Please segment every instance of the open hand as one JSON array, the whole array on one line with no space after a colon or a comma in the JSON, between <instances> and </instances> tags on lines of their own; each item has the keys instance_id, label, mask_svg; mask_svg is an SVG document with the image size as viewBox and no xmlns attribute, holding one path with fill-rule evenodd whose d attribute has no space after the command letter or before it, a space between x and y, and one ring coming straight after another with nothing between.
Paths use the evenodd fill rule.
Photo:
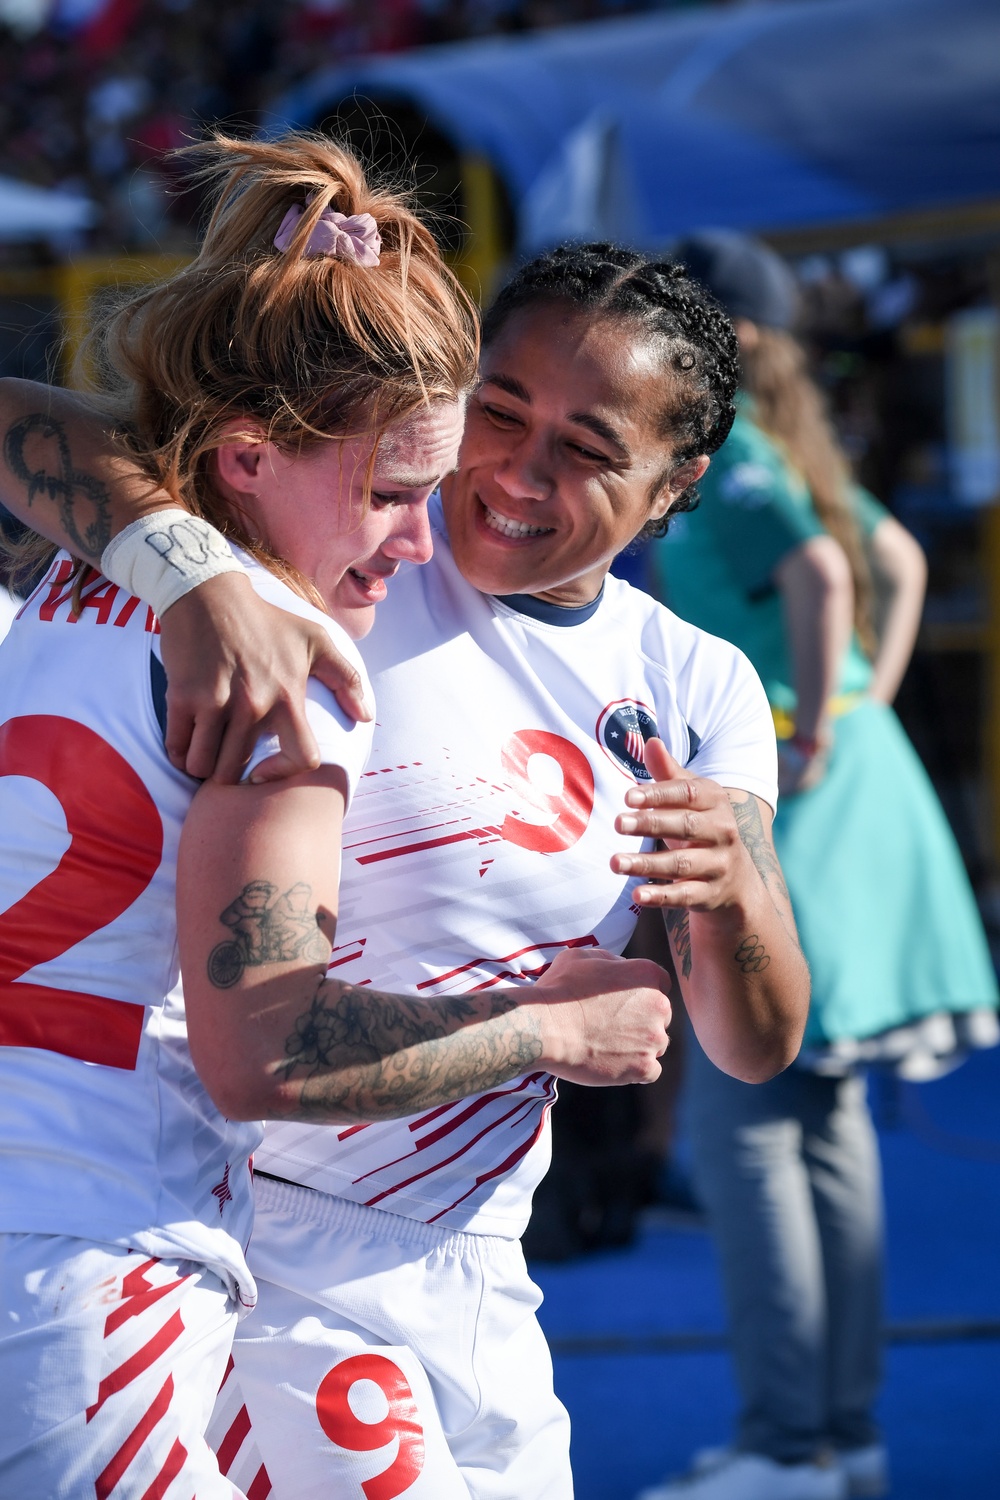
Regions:
<instances>
[{"instance_id":1,"label":"open hand","mask_svg":"<svg viewBox=\"0 0 1000 1500\"><path fill-rule=\"evenodd\" d=\"M614 855L610 864L615 873L639 876L645 880L631 892L638 905L711 910L736 902L745 886L749 857L741 839L727 790L712 780L695 776L680 765L658 739L649 739L645 747L645 764L653 780L630 789L625 799L630 811L617 817L615 828L621 834L636 834L660 841L653 851Z\"/></svg>"},{"instance_id":2,"label":"open hand","mask_svg":"<svg viewBox=\"0 0 1000 1500\"><path fill-rule=\"evenodd\" d=\"M354 720L370 720L374 713L365 700L358 672L340 654L321 625L272 606L258 597L245 574L230 573L213 578L186 594L166 611L161 622L163 660L168 681L166 749L172 764L195 778L237 783L259 735L265 731L277 735L281 750L256 769L255 780L275 780L319 765L319 751L305 714L306 679L313 674L333 692L344 711Z\"/></svg>"}]
</instances>

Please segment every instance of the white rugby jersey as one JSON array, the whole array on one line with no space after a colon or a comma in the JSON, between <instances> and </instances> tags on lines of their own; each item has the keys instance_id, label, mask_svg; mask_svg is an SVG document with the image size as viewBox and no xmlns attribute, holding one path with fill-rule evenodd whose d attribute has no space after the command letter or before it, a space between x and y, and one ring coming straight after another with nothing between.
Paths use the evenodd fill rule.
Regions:
<instances>
[{"instance_id":1,"label":"white rugby jersey","mask_svg":"<svg viewBox=\"0 0 1000 1500\"><path fill-rule=\"evenodd\" d=\"M575 611L484 597L461 577L450 552L435 505L435 554L428 566L400 570L362 648L380 705L373 752L345 826L340 911L331 975L359 984L433 997L532 982L564 947L597 946L621 953L638 914L629 897L636 878L613 874L611 854L642 847L613 829L629 786L644 777L643 744L655 732L680 762L699 774L776 802L776 748L771 712L756 673L738 649L681 621L642 592L611 576L597 605ZM402 1215L475 1232L517 1237L526 1224L532 1192L548 1165L547 1114L556 1093L553 1078L538 1070L476 1097L400 1120L342 1128L271 1122L254 1162L268 1173Z\"/></svg>"},{"instance_id":2,"label":"white rugby jersey","mask_svg":"<svg viewBox=\"0 0 1000 1500\"><path fill-rule=\"evenodd\" d=\"M198 784L169 765L161 726L166 682L158 658L158 624L148 607L91 571L85 576L80 615L73 613L70 557L60 554L0 645L0 1231L68 1235L130 1247L152 1255L198 1259L222 1274L245 1307L255 1296L243 1253L253 1218L249 1155L260 1139L260 1126L223 1119L201 1084L189 1055L178 971L175 907L176 856L181 826ZM341 765L354 787L370 748L370 727L348 722L329 692L313 684L308 712L325 761ZM344 653L360 666L358 651L339 627L246 557L255 589L274 604L323 621Z\"/></svg>"}]
</instances>

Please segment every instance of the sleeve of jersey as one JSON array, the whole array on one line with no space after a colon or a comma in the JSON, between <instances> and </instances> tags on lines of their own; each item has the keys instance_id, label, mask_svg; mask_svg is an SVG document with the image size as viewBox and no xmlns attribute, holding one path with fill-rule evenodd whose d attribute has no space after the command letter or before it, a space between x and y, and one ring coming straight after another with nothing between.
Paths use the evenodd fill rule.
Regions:
<instances>
[{"instance_id":1,"label":"sleeve of jersey","mask_svg":"<svg viewBox=\"0 0 1000 1500\"><path fill-rule=\"evenodd\" d=\"M343 711L332 693L315 679L309 679L305 709L307 718L318 744L321 764L340 766L348 779L348 806L370 755L375 724L355 722ZM346 635L333 628L330 632L338 648L359 671L369 700L372 696L369 681L359 654ZM244 774L246 780L255 768L280 749L277 735L265 734L258 739Z\"/></svg>"},{"instance_id":2,"label":"sleeve of jersey","mask_svg":"<svg viewBox=\"0 0 1000 1500\"><path fill-rule=\"evenodd\" d=\"M791 479L779 457L763 437L755 432L751 434L734 434L712 462L702 487L716 496L717 544L725 555L730 573L750 598L771 586L774 570L788 553L810 538L823 533L823 527Z\"/></svg>"},{"instance_id":3,"label":"sleeve of jersey","mask_svg":"<svg viewBox=\"0 0 1000 1500\"><path fill-rule=\"evenodd\" d=\"M709 691L701 694L701 708L695 728L700 742L687 767L693 773L716 781L725 787L746 791L761 798L774 810L777 805L777 752L774 722L764 688L751 663L738 649L714 638L710 638L712 662L706 662L701 680L710 682Z\"/></svg>"}]
</instances>

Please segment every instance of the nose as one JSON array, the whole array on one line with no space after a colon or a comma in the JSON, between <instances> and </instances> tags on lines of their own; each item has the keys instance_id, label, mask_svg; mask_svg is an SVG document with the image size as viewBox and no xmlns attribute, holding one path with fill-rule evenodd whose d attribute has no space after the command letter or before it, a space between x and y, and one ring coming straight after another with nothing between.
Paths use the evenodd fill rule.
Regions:
<instances>
[{"instance_id":1,"label":"nose","mask_svg":"<svg viewBox=\"0 0 1000 1500\"><path fill-rule=\"evenodd\" d=\"M410 503L396 508L393 529L383 546L383 551L397 560L422 564L428 562L433 553L433 542L430 527L426 500L419 503Z\"/></svg>"},{"instance_id":2,"label":"nose","mask_svg":"<svg viewBox=\"0 0 1000 1500\"><path fill-rule=\"evenodd\" d=\"M550 495L552 488L551 469L546 457L546 451L540 438L527 434L514 443L497 462L494 472L495 482L510 498L544 500Z\"/></svg>"}]
</instances>

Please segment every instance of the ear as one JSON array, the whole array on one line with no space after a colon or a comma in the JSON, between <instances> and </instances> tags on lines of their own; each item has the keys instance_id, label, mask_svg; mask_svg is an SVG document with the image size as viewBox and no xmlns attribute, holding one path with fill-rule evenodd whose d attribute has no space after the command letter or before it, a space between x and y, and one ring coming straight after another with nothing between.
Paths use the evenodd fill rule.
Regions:
<instances>
[{"instance_id":1,"label":"ear","mask_svg":"<svg viewBox=\"0 0 1000 1500\"><path fill-rule=\"evenodd\" d=\"M670 471L662 488L651 508L649 520L660 519L669 512L680 495L689 487L699 481L709 467L709 459L707 455L700 455L685 461L676 468Z\"/></svg>"},{"instance_id":2,"label":"ear","mask_svg":"<svg viewBox=\"0 0 1000 1500\"><path fill-rule=\"evenodd\" d=\"M242 495L258 495L263 479L271 475L280 456L275 445L267 440L263 429L251 421L234 419L223 428L219 445L214 451L214 462L218 478L227 486Z\"/></svg>"}]
</instances>

